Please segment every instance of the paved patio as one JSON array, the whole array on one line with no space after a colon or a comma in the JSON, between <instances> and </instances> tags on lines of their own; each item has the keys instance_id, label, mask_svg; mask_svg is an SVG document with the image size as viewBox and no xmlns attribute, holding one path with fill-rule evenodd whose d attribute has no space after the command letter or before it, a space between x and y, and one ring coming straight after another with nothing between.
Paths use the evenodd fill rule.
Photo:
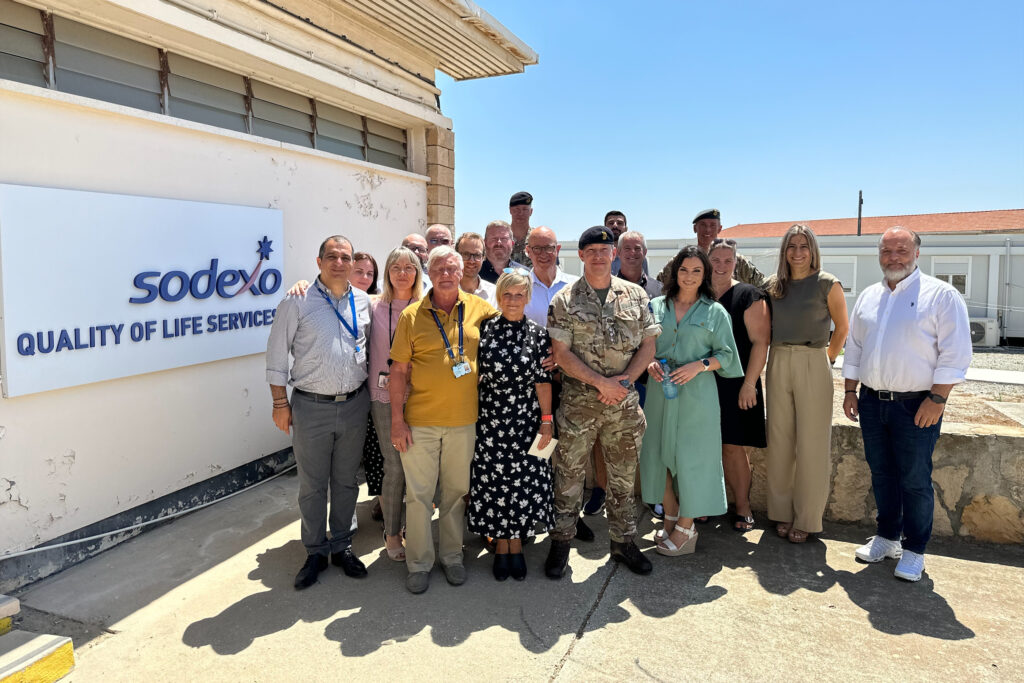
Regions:
<instances>
[{"instance_id":1,"label":"paved patio","mask_svg":"<svg viewBox=\"0 0 1024 683\"><path fill-rule=\"evenodd\" d=\"M388 561L366 501L358 506L361 526L355 548L369 568L369 578L352 580L333 567L310 589L297 593L290 584L304 557L298 538L295 478L286 476L159 528L21 591L23 629L71 635L79 663L67 681L295 680L779 680L783 679L934 680L1022 680L1024 671L1024 548L941 540L930 546L925 579L913 585L892 578L893 562L868 566L855 561L853 552L871 530L831 524L820 538L796 547L764 530L763 516L756 531L743 536L731 531L724 518L703 528L696 555L669 559L653 553L651 520L644 518L642 545L656 566L651 577L638 577L608 562L605 519L592 520L599 541L574 545L570 574L558 583L542 577L546 538L526 547L530 575L524 583L497 583L490 577L490 558L478 540L467 537L468 583L451 588L435 568L429 592L415 597L403 590L404 566Z\"/></svg>"}]
</instances>

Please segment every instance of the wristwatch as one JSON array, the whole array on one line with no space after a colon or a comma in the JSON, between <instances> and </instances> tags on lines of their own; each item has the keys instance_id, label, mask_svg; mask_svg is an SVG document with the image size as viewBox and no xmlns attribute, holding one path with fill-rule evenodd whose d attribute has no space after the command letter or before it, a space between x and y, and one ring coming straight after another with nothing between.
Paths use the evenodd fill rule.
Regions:
<instances>
[{"instance_id":1,"label":"wristwatch","mask_svg":"<svg viewBox=\"0 0 1024 683\"><path fill-rule=\"evenodd\" d=\"M946 398L936 393L932 392L927 396L931 401L937 404L942 404L946 403Z\"/></svg>"},{"instance_id":2,"label":"wristwatch","mask_svg":"<svg viewBox=\"0 0 1024 683\"><path fill-rule=\"evenodd\" d=\"M703 366L703 370L710 370L710 359L705 358L705 359L700 360Z\"/></svg>"}]
</instances>

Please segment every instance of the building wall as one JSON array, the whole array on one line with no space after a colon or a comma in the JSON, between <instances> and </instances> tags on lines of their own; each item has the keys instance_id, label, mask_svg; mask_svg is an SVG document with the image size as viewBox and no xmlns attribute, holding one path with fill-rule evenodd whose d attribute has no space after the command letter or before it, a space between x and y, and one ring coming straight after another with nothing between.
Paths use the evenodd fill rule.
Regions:
<instances>
[{"instance_id":1,"label":"building wall","mask_svg":"<svg viewBox=\"0 0 1024 683\"><path fill-rule=\"evenodd\" d=\"M356 247L382 256L408 232L425 227L427 177L323 153L7 81L0 83L0 182L279 208L284 219L284 275L286 282L316 276L316 249L325 236L340 232L351 237ZM272 425L262 353L224 361L8 399L0 399L0 552L28 548L289 446L290 439ZM60 278L43 260L39 264L39 278ZM75 283L68 283L69 295L74 295Z\"/></svg>"}]
</instances>

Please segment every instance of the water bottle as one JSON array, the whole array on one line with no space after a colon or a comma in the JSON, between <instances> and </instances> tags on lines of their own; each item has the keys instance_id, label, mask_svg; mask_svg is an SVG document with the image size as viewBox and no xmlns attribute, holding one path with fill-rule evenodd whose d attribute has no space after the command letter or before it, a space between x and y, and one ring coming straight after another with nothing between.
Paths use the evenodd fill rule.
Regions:
<instances>
[{"instance_id":1,"label":"water bottle","mask_svg":"<svg viewBox=\"0 0 1024 683\"><path fill-rule=\"evenodd\" d=\"M662 387L665 398L670 400L678 397L678 386L670 379L669 375L670 369L667 360L663 359L659 361L663 375Z\"/></svg>"}]
</instances>

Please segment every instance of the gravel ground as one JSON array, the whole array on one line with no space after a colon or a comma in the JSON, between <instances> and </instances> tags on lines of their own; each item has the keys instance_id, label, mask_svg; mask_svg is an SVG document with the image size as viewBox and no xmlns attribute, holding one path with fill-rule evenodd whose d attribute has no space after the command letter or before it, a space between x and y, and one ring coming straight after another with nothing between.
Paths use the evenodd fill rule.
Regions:
<instances>
[{"instance_id":1,"label":"gravel ground","mask_svg":"<svg viewBox=\"0 0 1024 683\"><path fill-rule=\"evenodd\" d=\"M975 349L972 360L971 367L976 368L1003 370L1024 371L1024 348L1014 348L1002 347L998 349Z\"/></svg>"}]
</instances>

